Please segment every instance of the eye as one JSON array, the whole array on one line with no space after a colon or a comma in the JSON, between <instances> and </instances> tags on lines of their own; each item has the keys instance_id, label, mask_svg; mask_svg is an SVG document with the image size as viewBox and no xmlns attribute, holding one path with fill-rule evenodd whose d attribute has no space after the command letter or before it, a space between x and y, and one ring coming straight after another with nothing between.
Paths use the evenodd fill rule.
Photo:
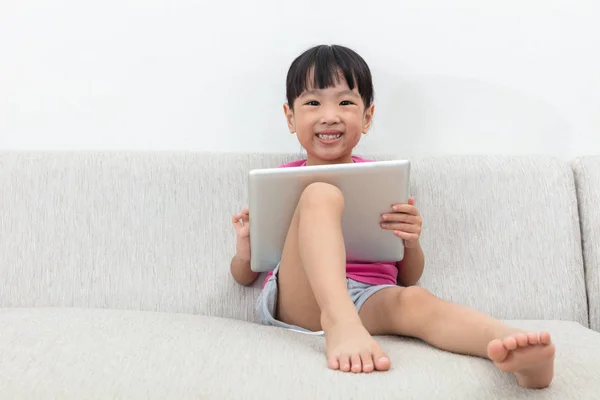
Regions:
<instances>
[{"instance_id":1,"label":"eye","mask_svg":"<svg viewBox=\"0 0 600 400\"><path fill-rule=\"evenodd\" d=\"M342 105L349 105L353 104L353 102L348 100L345 100L340 103Z\"/></svg>"},{"instance_id":2,"label":"eye","mask_svg":"<svg viewBox=\"0 0 600 400\"><path fill-rule=\"evenodd\" d=\"M312 101L310 101L305 104L307 105L314 106L318 106L319 104L319 102L314 100Z\"/></svg>"}]
</instances>

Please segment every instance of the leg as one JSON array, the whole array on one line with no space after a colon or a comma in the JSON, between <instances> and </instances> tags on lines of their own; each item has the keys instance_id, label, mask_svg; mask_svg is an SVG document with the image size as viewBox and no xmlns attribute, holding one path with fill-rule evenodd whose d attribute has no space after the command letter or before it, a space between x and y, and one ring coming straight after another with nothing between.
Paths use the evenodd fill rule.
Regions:
<instances>
[{"instance_id":1,"label":"leg","mask_svg":"<svg viewBox=\"0 0 600 400\"><path fill-rule=\"evenodd\" d=\"M314 183L307 187L301 197L291 223L284 246L278 277L279 291L277 316L281 321L313 330L324 330L325 334L328 364L330 368L356 372L389 369L389 360L379 346L364 327L356 309L349 296L346 283L346 257L341 225L344 203L342 194L336 187L323 183Z\"/></svg>"},{"instance_id":2,"label":"leg","mask_svg":"<svg viewBox=\"0 0 600 400\"><path fill-rule=\"evenodd\" d=\"M414 286L406 288L399 287L381 290L366 301L360 313L361 318L365 326L372 335L393 334L416 337L440 349L461 354L490 358L500 370L514 373L521 387L542 388L549 385L553 377L554 355L555 349L547 332L537 333L527 333L507 326L492 317L467 307L450 303L437 298L420 287Z\"/></svg>"}]
</instances>

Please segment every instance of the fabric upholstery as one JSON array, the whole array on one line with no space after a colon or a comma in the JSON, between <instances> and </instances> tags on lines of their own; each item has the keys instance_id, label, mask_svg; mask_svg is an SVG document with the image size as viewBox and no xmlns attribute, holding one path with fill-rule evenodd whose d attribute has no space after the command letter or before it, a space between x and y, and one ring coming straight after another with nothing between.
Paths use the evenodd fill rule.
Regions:
<instances>
[{"instance_id":1,"label":"fabric upholstery","mask_svg":"<svg viewBox=\"0 0 600 400\"><path fill-rule=\"evenodd\" d=\"M572 322L546 321L508 321L511 325L530 330L546 329L552 332L557 348L556 377L549 389L540 391L521 389L512 375L501 373L488 360L442 352L415 340L387 337L377 338L392 359L393 369L384 373L354 375L327 370L324 354L324 339L280 329L264 327L237 320L169 313L68 309L2 309L0 315L0 397L13 400L50 398L71 399L106 399L110 398L145 399L322 399L326 398L371 399L587 399L596 398L600 390L600 334Z\"/></svg>"},{"instance_id":2,"label":"fabric upholstery","mask_svg":"<svg viewBox=\"0 0 600 400\"><path fill-rule=\"evenodd\" d=\"M555 319L575 321L587 326L587 309L579 225L573 175L567 163L548 157L498 157L457 156L415 160L413 171L413 192L424 219L422 240L426 261L426 269L420 284L444 299L473 307L501 319Z\"/></svg>"},{"instance_id":3,"label":"fabric upholstery","mask_svg":"<svg viewBox=\"0 0 600 400\"><path fill-rule=\"evenodd\" d=\"M142 398L293 399L332 398L481 399L498 398L565 399L594 398L600 390L600 334L583 326L600 326L600 289L598 255L598 162L588 158L574 164L577 187L569 164L550 157L450 156L412 159L411 189L424 220L422 243L426 257L425 273L419 284L444 299L468 305L527 330L549 330L557 347L556 377L549 389L540 391L520 389L510 374L499 373L488 360L445 353L416 340L390 337L377 338L393 360L392 371L365 375L344 374L326 369L323 338L250 323L263 277L250 287L236 286L228 271L235 240L230 217L247 204L247 173L251 168L272 167L300 157L292 154L242 154L115 152L0 152L0 398L19 399L55 398L68 399ZM586 283L590 294L591 318L587 311ZM399 155L379 155L377 159L403 158ZM584 272L581 235L586 264Z\"/></svg>"},{"instance_id":4,"label":"fabric upholstery","mask_svg":"<svg viewBox=\"0 0 600 400\"><path fill-rule=\"evenodd\" d=\"M583 157L575 160L573 166L575 174L581 223L582 243L585 265L590 321L590 327L595 330L600 331L600 156L594 157Z\"/></svg>"},{"instance_id":5,"label":"fabric upholstery","mask_svg":"<svg viewBox=\"0 0 600 400\"><path fill-rule=\"evenodd\" d=\"M245 180L248 167L270 166L278 158L255 155L223 155L180 153L9 153L0 154L0 179L3 188L0 197L0 262L0 306L55 307L89 307L197 313L251 320L253 313L252 303L259 293L259 283L249 289L237 286L230 277L229 262L233 254L235 241L230 217L244 205L247 191Z\"/></svg>"},{"instance_id":6,"label":"fabric upholstery","mask_svg":"<svg viewBox=\"0 0 600 400\"><path fill-rule=\"evenodd\" d=\"M247 173L251 168L272 167L299 157L292 154L133 153L123 152L47 153L0 152L0 238L0 307L86 307L186 313L253 320L253 304L259 293L262 277L250 288L238 287L230 277L229 262L234 250L234 236L230 216L247 204ZM412 190L424 219L422 242L426 257L426 270L420 284L442 298L475 307L499 318L571 320L587 326L588 318L574 181L570 165L549 157L502 157L450 156L412 159ZM376 159L390 159L394 156L381 156Z\"/></svg>"}]
</instances>

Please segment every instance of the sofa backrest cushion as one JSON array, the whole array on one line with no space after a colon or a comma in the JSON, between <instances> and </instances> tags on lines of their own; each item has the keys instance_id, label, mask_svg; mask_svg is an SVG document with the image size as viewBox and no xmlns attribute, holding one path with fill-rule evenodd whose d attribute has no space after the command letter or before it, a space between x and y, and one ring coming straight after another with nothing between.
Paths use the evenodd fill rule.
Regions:
<instances>
[{"instance_id":1,"label":"sofa backrest cushion","mask_svg":"<svg viewBox=\"0 0 600 400\"><path fill-rule=\"evenodd\" d=\"M119 152L47 153L1 153L0 158L0 277L0 307L42 306L91 307L196 313L251 320L263 276L250 289L236 285L229 273L229 263L234 250L235 238L230 216L247 204L247 174L250 169L276 166L299 157L293 154L134 153ZM551 158L458 156L414 159L412 167L412 190L424 219L422 242L426 257L426 269L420 284L442 298L472 306L499 318L564 319L587 324L586 298L574 180L570 165ZM381 156L376 159L390 159L394 156Z\"/></svg>"}]
</instances>

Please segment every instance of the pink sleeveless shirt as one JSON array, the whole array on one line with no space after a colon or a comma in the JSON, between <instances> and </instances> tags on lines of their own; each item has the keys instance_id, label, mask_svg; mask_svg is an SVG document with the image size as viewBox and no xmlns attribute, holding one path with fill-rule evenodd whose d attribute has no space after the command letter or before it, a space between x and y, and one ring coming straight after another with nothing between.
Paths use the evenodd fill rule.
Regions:
<instances>
[{"instance_id":1,"label":"pink sleeveless shirt","mask_svg":"<svg viewBox=\"0 0 600 400\"><path fill-rule=\"evenodd\" d=\"M373 285L391 284L395 286L397 282L398 270L395 262L384 263L380 262L360 262L347 260L346 269L346 274L347 278L360 282ZM280 168L293 167L301 167L306 165L307 160L303 159L281 165ZM355 163L362 162L370 162L373 160L367 160L353 155L352 158ZM265 279L265 283L274 272L270 271ZM399 245L402 245L399 239Z\"/></svg>"}]
</instances>

